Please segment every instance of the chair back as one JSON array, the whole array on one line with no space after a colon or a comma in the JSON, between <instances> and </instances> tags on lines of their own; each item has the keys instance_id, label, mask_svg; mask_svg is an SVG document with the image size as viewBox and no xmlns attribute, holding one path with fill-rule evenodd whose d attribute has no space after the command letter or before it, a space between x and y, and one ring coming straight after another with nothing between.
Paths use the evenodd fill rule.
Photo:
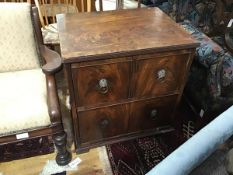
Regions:
<instances>
[{"instance_id":1,"label":"chair back","mask_svg":"<svg viewBox=\"0 0 233 175\"><path fill-rule=\"evenodd\" d=\"M72 13L83 12L85 11L90 12L92 3L93 0L80 0L81 2L81 7L80 11L77 7L76 0L35 0L35 3L39 10L39 15L42 26L43 27L44 27L49 24L57 22L56 21L56 15L60 13ZM85 4L86 6L88 8L85 8Z\"/></svg>"},{"instance_id":2,"label":"chair back","mask_svg":"<svg viewBox=\"0 0 233 175\"><path fill-rule=\"evenodd\" d=\"M31 16L31 5L27 3L8 3L2 2L4 3L0 3L0 33L1 31L0 38L0 72L6 72L23 70L30 69L39 68L40 66L38 56L36 43Z\"/></svg>"}]
</instances>

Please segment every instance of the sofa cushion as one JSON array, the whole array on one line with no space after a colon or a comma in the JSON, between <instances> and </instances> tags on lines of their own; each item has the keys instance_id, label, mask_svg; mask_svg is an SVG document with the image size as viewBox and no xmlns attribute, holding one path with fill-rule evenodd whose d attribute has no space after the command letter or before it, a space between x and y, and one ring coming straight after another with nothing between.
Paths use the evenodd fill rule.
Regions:
<instances>
[{"instance_id":1,"label":"sofa cushion","mask_svg":"<svg viewBox=\"0 0 233 175\"><path fill-rule=\"evenodd\" d=\"M228 89L229 91L229 86L231 91L233 90L233 56L223 48L203 33L193 26L190 22L186 21L181 23L181 24L188 32L192 34L192 36L200 42L200 46L196 49L195 59L201 64L209 70L207 76L207 81L205 81L209 84L209 88L210 87L208 91L215 96L223 95L225 93L224 90Z\"/></svg>"},{"instance_id":2,"label":"sofa cushion","mask_svg":"<svg viewBox=\"0 0 233 175\"><path fill-rule=\"evenodd\" d=\"M46 126L50 124L50 118L48 113L47 102L46 81L45 76L41 69L36 69L32 70L16 71L14 72L0 73L0 108L0 135L5 135L10 133L14 133L18 131Z\"/></svg>"},{"instance_id":3,"label":"sofa cushion","mask_svg":"<svg viewBox=\"0 0 233 175\"><path fill-rule=\"evenodd\" d=\"M200 42L200 46L196 50L195 59L191 67L188 80L186 86L185 90L186 94L195 106L197 108L199 108L205 111L223 111L233 103L233 56L224 49L210 38L196 28L189 22L185 21L180 24L196 39Z\"/></svg>"},{"instance_id":4,"label":"sofa cushion","mask_svg":"<svg viewBox=\"0 0 233 175\"><path fill-rule=\"evenodd\" d=\"M196 40L200 42L200 46L196 49L196 55L195 59L200 62L203 66L207 67L211 67L210 66L218 61L223 54L224 56L224 50L216 43L207 36L202 32L200 31L195 27L188 21L183 21L185 22L180 23L184 29L190 33Z\"/></svg>"},{"instance_id":5,"label":"sofa cushion","mask_svg":"<svg viewBox=\"0 0 233 175\"><path fill-rule=\"evenodd\" d=\"M31 8L30 4L22 3L0 3L0 29L1 33L0 38L0 72L15 71L27 69L39 68L39 62L33 30L32 21L30 12ZM14 13L11 12L14 11Z\"/></svg>"}]
</instances>

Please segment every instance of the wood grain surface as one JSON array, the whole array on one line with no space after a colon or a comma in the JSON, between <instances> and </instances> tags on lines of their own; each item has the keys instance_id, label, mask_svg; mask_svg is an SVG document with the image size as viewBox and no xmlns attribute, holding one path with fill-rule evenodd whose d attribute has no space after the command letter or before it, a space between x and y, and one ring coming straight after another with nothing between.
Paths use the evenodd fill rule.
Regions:
<instances>
[{"instance_id":1,"label":"wood grain surface","mask_svg":"<svg viewBox=\"0 0 233 175\"><path fill-rule=\"evenodd\" d=\"M137 98L145 97L166 95L177 92L179 91L182 84L183 76L183 74L186 70L186 64L188 60L189 55L173 55L165 57L160 57L156 58L153 54L148 54L150 55L139 56L140 60L137 61L136 66L136 73L134 74L135 78L134 77L135 81L135 89L134 96L139 97Z\"/></svg>"},{"instance_id":2,"label":"wood grain surface","mask_svg":"<svg viewBox=\"0 0 233 175\"><path fill-rule=\"evenodd\" d=\"M188 48L192 48L198 45L194 39L182 28L168 17L167 15L157 8L142 8L140 9L135 9L115 11L72 14L62 14L57 16L59 34L61 47L61 51L64 62L76 62L86 60L91 57L95 59L106 57L121 56L125 56L130 53L131 55L139 52L141 53L148 50L159 51L165 50L167 51Z\"/></svg>"},{"instance_id":3,"label":"wood grain surface","mask_svg":"<svg viewBox=\"0 0 233 175\"><path fill-rule=\"evenodd\" d=\"M147 100L140 102L136 102L131 104L130 107L130 115L128 131L128 133L141 131L155 128L161 126L170 125L171 119L172 118L170 118L173 113L174 107L175 102L176 104L176 100L177 96L173 95L175 96L171 96L153 99Z\"/></svg>"},{"instance_id":4,"label":"wood grain surface","mask_svg":"<svg viewBox=\"0 0 233 175\"><path fill-rule=\"evenodd\" d=\"M90 142L98 141L104 138L112 137L115 136L125 134L127 133L128 121L128 105L118 105L118 106L103 108L98 109L79 113L79 126L81 142L84 143L89 141Z\"/></svg>"},{"instance_id":5,"label":"wood grain surface","mask_svg":"<svg viewBox=\"0 0 233 175\"><path fill-rule=\"evenodd\" d=\"M79 68L73 68L73 77L75 89L78 89L78 91L75 91L76 99L78 106L86 106L100 104L106 102L116 102L123 99L127 99L128 95L129 79L129 68L130 64L127 62L123 62L119 63L112 63L101 65L86 66ZM106 82L106 88L101 88L99 83L103 80L107 81Z\"/></svg>"}]
</instances>

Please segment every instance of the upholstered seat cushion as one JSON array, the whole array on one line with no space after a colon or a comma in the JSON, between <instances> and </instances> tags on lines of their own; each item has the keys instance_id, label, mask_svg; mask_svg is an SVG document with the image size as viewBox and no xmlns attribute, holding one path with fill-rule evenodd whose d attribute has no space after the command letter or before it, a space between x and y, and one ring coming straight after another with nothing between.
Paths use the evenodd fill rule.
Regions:
<instances>
[{"instance_id":1,"label":"upholstered seat cushion","mask_svg":"<svg viewBox=\"0 0 233 175\"><path fill-rule=\"evenodd\" d=\"M41 127L50 125L50 118L48 114L47 101L46 96L47 96L45 75L43 73L41 69L35 69L31 70L18 71L14 72L0 73L0 132L0 136L5 135L19 131Z\"/></svg>"}]
</instances>

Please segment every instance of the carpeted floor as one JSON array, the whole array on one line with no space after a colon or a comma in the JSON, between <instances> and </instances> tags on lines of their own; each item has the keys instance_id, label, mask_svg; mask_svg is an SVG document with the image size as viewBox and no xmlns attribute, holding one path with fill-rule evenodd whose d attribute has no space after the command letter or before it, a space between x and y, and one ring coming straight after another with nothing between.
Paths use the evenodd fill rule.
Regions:
<instances>
[{"instance_id":1,"label":"carpeted floor","mask_svg":"<svg viewBox=\"0 0 233 175\"><path fill-rule=\"evenodd\" d=\"M114 175L143 175L153 168L157 164L186 140L192 136L195 133L197 126L195 126L194 114L190 110L190 109L184 99L183 99L181 104L176 114L177 118L176 122L174 124L175 128L177 128L175 131L165 134L154 136L150 136L122 142L109 145L106 146L109 159L112 169Z\"/></svg>"},{"instance_id":2,"label":"carpeted floor","mask_svg":"<svg viewBox=\"0 0 233 175\"><path fill-rule=\"evenodd\" d=\"M195 114L193 114L184 99L183 99L179 109L178 108L176 116L178 117L175 124L176 128L175 132L168 133L165 135L154 136L142 138L114 144L107 146L107 151L112 169L114 175L142 175L146 173L151 169L176 148L180 145L186 140L190 138L200 127L200 121L196 120ZM225 147L217 150L208 158L195 169L189 175L227 175L224 164L225 158L229 148Z\"/></svg>"},{"instance_id":3,"label":"carpeted floor","mask_svg":"<svg viewBox=\"0 0 233 175\"><path fill-rule=\"evenodd\" d=\"M176 146L170 145L167 141L169 134L166 136L158 136L146 137L129 141L114 144L106 146L112 170L114 175L143 175L153 168L155 166L162 160L170 153L174 150ZM190 173L190 175L228 175L226 170L224 161L227 153L229 149L221 149L223 148L217 150L208 158Z\"/></svg>"},{"instance_id":4,"label":"carpeted floor","mask_svg":"<svg viewBox=\"0 0 233 175\"><path fill-rule=\"evenodd\" d=\"M146 173L162 160L175 148L170 147L166 143L163 135L158 137L153 136L151 137L146 137L128 141L118 143L106 146L107 150L112 169L114 175L143 175Z\"/></svg>"},{"instance_id":5,"label":"carpeted floor","mask_svg":"<svg viewBox=\"0 0 233 175\"><path fill-rule=\"evenodd\" d=\"M224 164L226 155L228 151L229 150L220 149L218 150L217 150L199 166L190 173L190 175L228 175L228 174L225 168Z\"/></svg>"}]
</instances>

